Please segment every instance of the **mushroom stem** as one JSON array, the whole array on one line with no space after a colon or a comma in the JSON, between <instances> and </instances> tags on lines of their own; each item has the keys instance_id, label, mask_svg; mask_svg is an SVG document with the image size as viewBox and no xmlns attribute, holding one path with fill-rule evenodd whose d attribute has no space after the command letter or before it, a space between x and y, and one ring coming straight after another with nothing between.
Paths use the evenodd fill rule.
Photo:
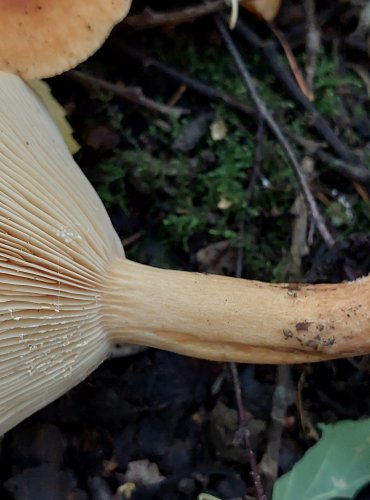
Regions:
<instances>
[{"instance_id":1,"label":"mushroom stem","mask_svg":"<svg viewBox=\"0 0 370 500\"><path fill-rule=\"evenodd\" d=\"M103 328L112 343L130 342L168 350L183 354L211 360L263 363L288 363L311 362L370 353L370 280L366 277L350 283L310 285L272 284L219 276L158 269L117 258L110 264L103 291Z\"/></svg>"}]
</instances>

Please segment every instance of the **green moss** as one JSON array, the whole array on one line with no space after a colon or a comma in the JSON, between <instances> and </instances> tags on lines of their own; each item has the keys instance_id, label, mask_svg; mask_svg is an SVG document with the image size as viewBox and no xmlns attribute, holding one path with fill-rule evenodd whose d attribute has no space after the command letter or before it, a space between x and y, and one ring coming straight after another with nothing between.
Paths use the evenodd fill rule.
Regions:
<instances>
[{"instance_id":1,"label":"green moss","mask_svg":"<svg viewBox=\"0 0 370 500\"><path fill-rule=\"evenodd\" d=\"M339 72L334 61L326 56L320 58L317 68L315 82L315 105L320 113L322 113L325 117L334 119L340 117L343 113L343 106L342 102L341 89L348 88L353 92L362 88L363 85L360 79L353 73L349 72L342 74ZM355 113L359 113L358 107Z\"/></svg>"},{"instance_id":2,"label":"green moss","mask_svg":"<svg viewBox=\"0 0 370 500\"><path fill-rule=\"evenodd\" d=\"M132 139L127 128L124 136L127 145L99 163L99 193L107 207L120 206L126 213L137 213L145 207L146 220L150 221L151 234L161 241L164 249L181 249L188 251L195 240L201 245L222 239L230 240L234 246L242 248L245 258L244 267L248 276L265 279L281 279L288 262L291 234L291 220L290 209L297 193L297 186L293 172L284 152L267 131L263 148L262 177L257 180L251 200L247 200L247 191L254 166L256 138L256 125L250 118L232 111L221 103L211 103L215 118L222 119L228 128L224 140L214 141L208 132L188 155L173 152L172 145L182 129L191 122L191 118L152 120ZM248 95L227 53L222 48L213 46L200 47L185 37L178 36L169 47L161 38L154 43L156 52L163 61L176 66L203 81L241 99L248 100ZM318 138L308 129L310 117L299 111L294 103L275 85L273 76L266 69L258 54L248 51L246 60L253 73L258 75L258 88L265 101L289 131L306 139ZM334 64L329 58L321 58L317 71L316 88L316 106L326 118L336 118L340 112L341 97L338 90L344 86L356 89L361 85L354 75L338 76L334 70ZM357 200L352 208L357 215L353 218L346 217L344 209L335 199L327 210L327 216L346 233L369 227L368 206ZM101 107L112 125L118 129L126 120L110 97L99 96ZM157 95L156 99L166 101L166 96ZM193 104L194 94L190 93L189 102ZM180 104L187 105L187 94ZM244 233L239 232L242 224L246 227ZM297 150L298 158L303 153Z\"/></svg>"}]
</instances>

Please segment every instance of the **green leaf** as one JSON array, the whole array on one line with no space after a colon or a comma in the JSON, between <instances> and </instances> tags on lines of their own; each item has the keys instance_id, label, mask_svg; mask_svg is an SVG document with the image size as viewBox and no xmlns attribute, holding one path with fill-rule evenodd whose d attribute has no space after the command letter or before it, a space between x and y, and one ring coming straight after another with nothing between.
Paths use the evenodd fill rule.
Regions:
<instances>
[{"instance_id":1,"label":"green leaf","mask_svg":"<svg viewBox=\"0 0 370 500\"><path fill-rule=\"evenodd\" d=\"M360 421L343 421L333 425L319 424L322 431L322 436L319 442L306 452L303 458L294 466L292 470L280 478L275 484L273 495L273 500L327 500L339 497L343 499L351 499L357 491L370 481L370 419Z\"/></svg>"}]
</instances>

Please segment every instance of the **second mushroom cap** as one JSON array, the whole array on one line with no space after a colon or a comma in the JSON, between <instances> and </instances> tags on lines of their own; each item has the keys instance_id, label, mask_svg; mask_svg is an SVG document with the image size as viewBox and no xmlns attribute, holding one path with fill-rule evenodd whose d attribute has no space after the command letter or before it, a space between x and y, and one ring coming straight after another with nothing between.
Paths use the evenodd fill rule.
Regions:
<instances>
[{"instance_id":1,"label":"second mushroom cap","mask_svg":"<svg viewBox=\"0 0 370 500\"><path fill-rule=\"evenodd\" d=\"M126 16L131 4L131 0L0 0L0 27L1 33L0 56L0 69L15 73L26 79L49 77L63 72L75 66L86 59L100 47L114 26Z\"/></svg>"}]
</instances>

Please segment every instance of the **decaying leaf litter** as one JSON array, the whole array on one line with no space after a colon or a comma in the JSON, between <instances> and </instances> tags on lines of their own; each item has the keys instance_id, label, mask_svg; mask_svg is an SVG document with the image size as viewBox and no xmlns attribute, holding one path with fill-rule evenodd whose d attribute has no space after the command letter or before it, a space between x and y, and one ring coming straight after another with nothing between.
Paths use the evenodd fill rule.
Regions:
<instances>
[{"instance_id":1,"label":"decaying leaf litter","mask_svg":"<svg viewBox=\"0 0 370 500\"><path fill-rule=\"evenodd\" d=\"M369 272L368 207L369 120L368 115L368 33L359 20L362 12L359 5L323 3L312 13L312 2L306 2L304 10L293 3L285 3L275 24L284 34L303 71L313 75L315 99L310 105L300 96L293 102L290 71L282 60L282 52L269 27L244 12L232 38L264 103L279 127L305 175L306 185L330 237L323 242L311 217L299 200L302 196L287 158L246 91L210 13L190 23L185 1L171 6L159 1L150 6L155 13L162 12L162 21L154 31L131 21L119 27L101 51L79 69L83 74L66 74L50 82L56 96L66 108L82 149L76 158L101 194L122 238L130 243L129 254L144 262L269 280L341 281ZM2 450L2 476L4 495L40 497L40 482L46 498L99 496L122 498L194 498L203 491L222 498L256 496L244 439L234 439L238 423L232 378L227 367L148 350L131 358L112 360L72 392L6 435ZM317 422L364 418L369 415L367 358L292 368L285 373L270 367L238 366L240 383L247 419L239 407L239 418L247 423L254 460L261 463L265 490L270 491L277 471L285 472L318 437ZM315 61L314 50L307 41L317 29L321 46ZM209 126L224 122L220 141L213 138ZM186 140L185 152L178 149L179 139ZM278 412L280 425L269 423ZM145 5L136 5L133 14L142 12ZM50 442L56 443L52 452L45 452ZM280 457L275 445L281 440ZM254 45L247 45L248 34Z\"/></svg>"}]
</instances>

